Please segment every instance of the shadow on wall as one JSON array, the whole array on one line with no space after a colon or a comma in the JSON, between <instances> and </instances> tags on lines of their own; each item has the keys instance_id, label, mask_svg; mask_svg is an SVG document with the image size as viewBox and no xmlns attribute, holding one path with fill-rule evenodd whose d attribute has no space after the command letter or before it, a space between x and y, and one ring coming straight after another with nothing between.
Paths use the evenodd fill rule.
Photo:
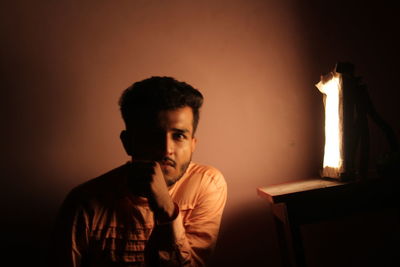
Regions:
<instances>
[{"instance_id":1,"label":"shadow on wall","mask_svg":"<svg viewBox=\"0 0 400 267\"><path fill-rule=\"evenodd\" d=\"M217 245L210 267L229 266L268 266L272 267L276 266L280 266L280 262L277 244L277 239L275 231L275 227L269 205L260 199L249 203L244 203L244 205L234 213L225 215L222 221L221 228Z\"/></svg>"},{"instance_id":2,"label":"shadow on wall","mask_svg":"<svg viewBox=\"0 0 400 267\"><path fill-rule=\"evenodd\" d=\"M45 218L24 218L18 223L13 223L12 225L6 224L7 225L2 224L2 227L9 229L8 233L2 236L2 244L0 247L2 259L3 262L8 262L7 266L37 266L46 267L48 246L50 237L49 230L52 226L52 220L49 216ZM38 209L32 209L33 214ZM19 228L19 231L14 230Z\"/></svg>"}]
</instances>

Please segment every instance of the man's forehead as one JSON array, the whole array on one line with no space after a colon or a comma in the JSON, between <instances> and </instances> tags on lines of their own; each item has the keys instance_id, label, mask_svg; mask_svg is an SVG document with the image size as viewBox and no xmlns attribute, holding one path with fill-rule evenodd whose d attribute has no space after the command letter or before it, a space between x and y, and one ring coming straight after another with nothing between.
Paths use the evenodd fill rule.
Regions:
<instances>
[{"instance_id":1,"label":"man's forehead","mask_svg":"<svg viewBox=\"0 0 400 267\"><path fill-rule=\"evenodd\" d=\"M171 130L180 130L192 132L193 130L193 118L194 120L192 109L186 106L185 107L179 108L162 110L157 112L146 112L146 114L139 115L134 119L133 124L134 128L142 128L142 130L148 129L149 130L171 128Z\"/></svg>"},{"instance_id":2,"label":"man's forehead","mask_svg":"<svg viewBox=\"0 0 400 267\"><path fill-rule=\"evenodd\" d=\"M158 124L162 127L183 128L187 128L188 130L192 130L193 126L193 113L191 108L189 107L182 107L184 108L180 108L171 110L167 110L161 111L158 115Z\"/></svg>"}]
</instances>

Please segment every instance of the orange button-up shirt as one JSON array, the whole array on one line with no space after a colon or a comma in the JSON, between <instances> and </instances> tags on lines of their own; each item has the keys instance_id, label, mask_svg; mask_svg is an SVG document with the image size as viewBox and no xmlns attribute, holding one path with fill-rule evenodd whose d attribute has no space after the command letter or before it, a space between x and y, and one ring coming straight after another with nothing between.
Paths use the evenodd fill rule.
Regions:
<instances>
[{"instance_id":1,"label":"orange button-up shirt","mask_svg":"<svg viewBox=\"0 0 400 267\"><path fill-rule=\"evenodd\" d=\"M146 198L135 196L130 193L127 184L127 177L128 165L121 166L99 177L82 184L71 191L63 203L56 223L55 236L52 255L54 266L163 266L204 266L212 251L217 239L221 219L227 196L227 186L222 174L214 168L191 163L181 179L174 184L169 190L170 195L175 204L177 213L175 218L169 223L157 223Z\"/></svg>"}]
</instances>

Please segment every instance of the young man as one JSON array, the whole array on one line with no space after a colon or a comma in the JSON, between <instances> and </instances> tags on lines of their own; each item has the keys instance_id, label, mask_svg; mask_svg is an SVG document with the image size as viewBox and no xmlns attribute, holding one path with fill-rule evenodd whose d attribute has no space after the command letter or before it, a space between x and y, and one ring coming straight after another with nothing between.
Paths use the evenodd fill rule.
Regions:
<instances>
[{"instance_id":1,"label":"young man","mask_svg":"<svg viewBox=\"0 0 400 267\"><path fill-rule=\"evenodd\" d=\"M64 201L57 219L52 257L54 266L204 266L208 259L216 242L221 218L225 204L227 192L225 180L220 172L214 168L191 162L191 157L196 145L195 133L199 119L199 110L203 101L201 93L188 84L169 77L153 77L136 83L124 91L120 100L120 106L126 129L121 132L120 138L127 153L131 158L130 162L73 189Z\"/></svg>"}]
</instances>

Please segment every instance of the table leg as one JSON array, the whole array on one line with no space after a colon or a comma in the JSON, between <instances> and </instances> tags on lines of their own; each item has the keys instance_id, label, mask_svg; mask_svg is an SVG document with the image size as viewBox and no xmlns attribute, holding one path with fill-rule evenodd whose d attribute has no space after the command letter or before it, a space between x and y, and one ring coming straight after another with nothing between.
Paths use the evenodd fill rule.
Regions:
<instances>
[{"instance_id":1,"label":"table leg","mask_svg":"<svg viewBox=\"0 0 400 267\"><path fill-rule=\"evenodd\" d=\"M300 226L296 224L296 221L292 218L288 212L286 204L280 203L272 206L272 210L274 214L274 219L277 230L279 246L281 252L282 258L282 265L285 267L305 267L306 265L305 257L301 234L300 230Z\"/></svg>"}]
</instances>

